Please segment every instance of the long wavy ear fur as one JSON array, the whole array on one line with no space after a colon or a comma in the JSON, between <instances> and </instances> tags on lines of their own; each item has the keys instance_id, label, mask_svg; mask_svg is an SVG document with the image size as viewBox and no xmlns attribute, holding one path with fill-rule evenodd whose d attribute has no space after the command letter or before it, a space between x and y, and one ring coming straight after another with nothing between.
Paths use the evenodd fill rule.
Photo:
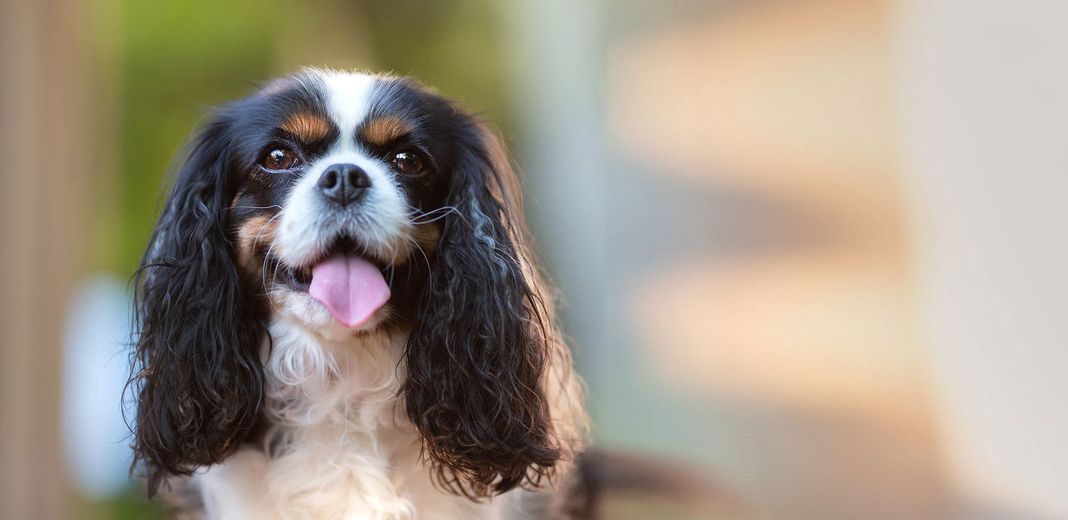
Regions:
<instances>
[{"instance_id":1,"label":"long wavy ear fur","mask_svg":"<svg viewBox=\"0 0 1068 520\"><path fill-rule=\"evenodd\" d=\"M228 203L233 198L234 182L230 175L226 120L218 118L201 131L191 143L186 162L179 168L175 184L135 278L136 345L130 386L136 394L135 464L143 464L151 497L168 474L186 475L199 466L220 462L238 446L255 424L262 395L263 376L258 352L265 330L261 305L244 283L235 264L225 216Z\"/></svg>"},{"instance_id":2,"label":"long wavy ear fur","mask_svg":"<svg viewBox=\"0 0 1068 520\"><path fill-rule=\"evenodd\" d=\"M514 176L494 136L466 116L461 116L456 163L451 175L447 204L459 210L446 219L428 283L420 303L406 351L408 375L405 392L408 415L424 437L424 448L434 468L438 482L452 492L476 498L506 491L520 485L536 486L543 477L550 475L565 451L553 434L549 406L540 384L554 346L553 319L533 276L522 241L524 232Z\"/></svg>"}]
</instances>

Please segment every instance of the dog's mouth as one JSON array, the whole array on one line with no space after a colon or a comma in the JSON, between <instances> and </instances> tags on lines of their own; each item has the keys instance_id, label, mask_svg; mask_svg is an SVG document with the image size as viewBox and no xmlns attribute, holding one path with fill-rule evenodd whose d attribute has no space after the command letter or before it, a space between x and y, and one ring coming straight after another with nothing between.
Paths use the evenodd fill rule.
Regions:
<instances>
[{"instance_id":1,"label":"dog's mouth","mask_svg":"<svg viewBox=\"0 0 1068 520\"><path fill-rule=\"evenodd\" d=\"M358 327L370 320L374 313L388 302L391 292L385 277L385 266L375 262L357 242L346 237L340 237L304 268L288 268L277 258L270 259L279 269L276 279L292 290L307 293L325 307L338 322L350 328Z\"/></svg>"}]
</instances>

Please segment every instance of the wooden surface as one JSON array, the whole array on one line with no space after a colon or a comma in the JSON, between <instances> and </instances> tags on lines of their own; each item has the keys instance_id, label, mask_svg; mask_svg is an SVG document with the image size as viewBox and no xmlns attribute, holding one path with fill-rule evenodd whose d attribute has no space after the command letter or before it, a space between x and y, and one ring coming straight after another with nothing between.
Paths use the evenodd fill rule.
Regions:
<instances>
[{"instance_id":1,"label":"wooden surface","mask_svg":"<svg viewBox=\"0 0 1068 520\"><path fill-rule=\"evenodd\" d=\"M63 469L60 422L60 375L64 304L80 258L86 226L83 211L88 191L88 164L83 129L86 92L83 79L84 49L80 29L85 27L73 1L3 0L0 26L2 75L0 81L0 159L0 351L0 519L46 519L70 517L70 493Z\"/></svg>"}]
</instances>

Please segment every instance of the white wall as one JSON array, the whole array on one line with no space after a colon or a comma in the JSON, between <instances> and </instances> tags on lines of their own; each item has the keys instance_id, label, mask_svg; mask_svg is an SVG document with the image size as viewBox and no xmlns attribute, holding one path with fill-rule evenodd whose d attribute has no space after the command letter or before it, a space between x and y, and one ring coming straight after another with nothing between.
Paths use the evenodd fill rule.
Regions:
<instances>
[{"instance_id":1,"label":"white wall","mask_svg":"<svg viewBox=\"0 0 1068 520\"><path fill-rule=\"evenodd\" d=\"M917 268L931 345L947 451L960 490L969 503L1002 510L1008 516L1068 518L1068 325L1068 123L1068 1L908 0L901 2L899 33L904 147L915 233Z\"/></svg>"}]
</instances>

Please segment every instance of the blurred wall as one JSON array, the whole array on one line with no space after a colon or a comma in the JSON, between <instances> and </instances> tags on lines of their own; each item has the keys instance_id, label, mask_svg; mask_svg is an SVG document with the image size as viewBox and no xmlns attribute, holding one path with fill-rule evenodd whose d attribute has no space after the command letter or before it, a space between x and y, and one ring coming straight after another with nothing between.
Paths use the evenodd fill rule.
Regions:
<instances>
[{"instance_id":1,"label":"blurred wall","mask_svg":"<svg viewBox=\"0 0 1068 520\"><path fill-rule=\"evenodd\" d=\"M930 398L931 385L909 258L896 107L892 1L810 0L741 2L615 2L604 16L605 102L606 149L599 195L602 240L586 244L575 257L603 243L590 257L606 259L596 306L571 311L582 316L603 312L606 332L601 343L579 344L592 367L591 400L601 441L612 446L650 450L703 466L763 518L940 518L952 500L945 486ZM565 212L547 235L575 220Z\"/></svg>"},{"instance_id":2,"label":"blurred wall","mask_svg":"<svg viewBox=\"0 0 1068 520\"><path fill-rule=\"evenodd\" d=\"M0 3L0 158L0 274L0 519L69 518L70 493L59 446L61 321L65 300L83 266L88 188L93 170L85 139L87 93L84 88L86 32L78 2L13 0Z\"/></svg>"},{"instance_id":3,"label":"blurred wall","mask_svg":"<svg viewBox=\"0 0 1068 520\"><path fill-rule=\"evenodd\" d=\"M927 0L902 2L899 10L903 133L912 227L915 233L918 283L923 289L922 303L937 381L938 414L947 454L967 518L1068 518L1068 409L1063 402L1068 393L1068 233L1064 228L1068 220L1068 68L1066 64L1068 3L1047 1L1001 2L989 0Z\"/></svg>"}]
</instances>

